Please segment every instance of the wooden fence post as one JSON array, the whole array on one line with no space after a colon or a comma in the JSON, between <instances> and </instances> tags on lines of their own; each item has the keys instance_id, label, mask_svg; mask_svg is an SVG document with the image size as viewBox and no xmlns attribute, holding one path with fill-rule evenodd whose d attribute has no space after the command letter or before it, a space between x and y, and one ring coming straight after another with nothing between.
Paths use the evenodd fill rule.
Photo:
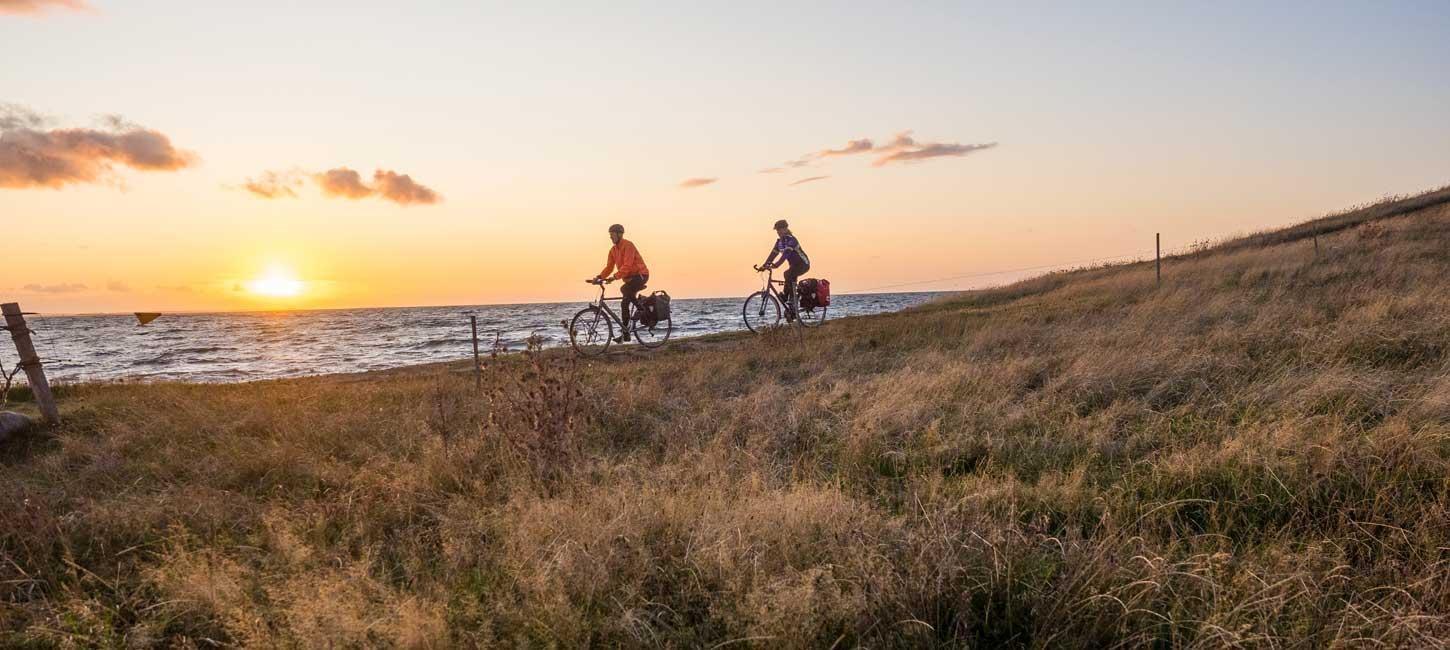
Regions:
<instances>
[{"instance_id":1,"label":"wooden fence post","mask_svg":"<svg viewBox=\"0 0 1450 650\"><path fill-rule=\"evenodd\" d=\"M21 367L25 370L30 389L45 420L51 424L58 424L60 420L57 407L38 355L30 338L31 331L27 327L24 315L17 303L4 303L0 308L7 328L10 332L18 353Z\"/></svg>"},{"instance_id":2,"label":"wooden fence post","mask_svg":"<svg viewBox=\"0 0 1450 650\"><path fill-rule=\"evenodd\" d=\"M1158 286L1161 286L1161 233L1155 233L1155 266L1156 282Z\"/></svg>"},{"instance_id":3,"label":"wooden fence post","mask_svg":"<svg viewBox=\"0 0 1450 650\"><path fill-rule=\"evenodd\" d=\"M472 332L472 345L474 361L474 370L476 390L481 390L481 371L477 329L476 315L470 315L470 320Z\"/></svg>"},{"instance_id":4,"label":"wooden fence post","mask_svg":"<svg viewBox=\"0 0 1450 650\"><path fill-rule=\"evenodd\" d=\"M1315 259L1318 259L1320 250L1319 249L1319 245L1317 233L1313 237L1314 249L1314 253Z\"/></svg>"}]
</instances>

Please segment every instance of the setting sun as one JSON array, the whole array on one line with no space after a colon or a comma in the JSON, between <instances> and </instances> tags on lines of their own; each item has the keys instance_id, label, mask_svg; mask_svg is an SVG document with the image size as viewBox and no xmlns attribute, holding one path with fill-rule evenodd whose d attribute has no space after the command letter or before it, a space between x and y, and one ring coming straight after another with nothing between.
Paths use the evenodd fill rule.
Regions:
<instances>
[{"instance_id":1,"label":"setting sun","mask_svg":"<svg viewBox=\"0 0 1450 650\"><path fill-rule=\"evenodd\" d=\"M298 279L289 270L278 268L268 269L264 275L247 283L246 287L249 292L258 296L273 297L294 297L300 295L304 288L304 283Z\"/></svg>"}]
</instances>

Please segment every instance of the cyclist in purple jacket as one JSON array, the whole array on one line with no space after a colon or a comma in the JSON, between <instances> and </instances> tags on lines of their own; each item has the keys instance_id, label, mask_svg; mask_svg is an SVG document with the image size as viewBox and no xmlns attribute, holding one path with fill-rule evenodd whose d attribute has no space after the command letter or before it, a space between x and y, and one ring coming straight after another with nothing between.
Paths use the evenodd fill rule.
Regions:
<instances>
[{"instance_id":1,"label":"cyclist in purple jacket","mask_svg":"<svg viewBox=\"0 0 1450 650\"><path fill-rule=\"evenodd\" d=\"M784 295L787 305L786 319L792 322L795 318L795 292L798 279L810 270L810 260L791 231L786 220L782 219L773 224L778 238L763 265L754 267L759 271L768 268L776 268L788 262L789 266L784 274L785 288Z\"/></svg>"}]
</instances>

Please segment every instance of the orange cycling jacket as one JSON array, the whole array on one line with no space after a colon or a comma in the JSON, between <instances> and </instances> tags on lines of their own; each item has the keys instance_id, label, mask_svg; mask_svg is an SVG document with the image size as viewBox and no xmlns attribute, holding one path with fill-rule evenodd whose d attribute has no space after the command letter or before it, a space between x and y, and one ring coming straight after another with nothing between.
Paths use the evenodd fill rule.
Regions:
<instances>
[{"instance_id":1,"label":"orange cycling jacket","mask_svg":"<svg viewBox=\"0 0 1450 650\"><path fill-rule=\"evenodd\" d=\"M612 269L618 269L612 279L626 278L636 275L649 276L649 271L642 257L633 243L626 239L621 238L620 242L612 246L608 254L606 266L597 277L611 279L610 273Z\"/></svg>"}]
</instances>

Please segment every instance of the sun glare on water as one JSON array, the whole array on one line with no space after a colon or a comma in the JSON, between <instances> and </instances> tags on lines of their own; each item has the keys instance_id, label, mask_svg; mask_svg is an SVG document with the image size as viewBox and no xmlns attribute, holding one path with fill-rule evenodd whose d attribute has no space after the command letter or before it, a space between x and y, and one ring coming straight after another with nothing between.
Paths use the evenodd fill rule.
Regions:
<instances>
[{"instance_id":1,"label":"sun glare on water","mask_svg":"<svg viewBox=\"0 0 1450 650\"><path fill-rule=\"evenodd\" d=\"M294 297L300 295L304 289L304 283L286 269L274 268L268 270L265 274L248 282L245 287L254 295L277 298Z\"/></svg>"}]
</instances>

